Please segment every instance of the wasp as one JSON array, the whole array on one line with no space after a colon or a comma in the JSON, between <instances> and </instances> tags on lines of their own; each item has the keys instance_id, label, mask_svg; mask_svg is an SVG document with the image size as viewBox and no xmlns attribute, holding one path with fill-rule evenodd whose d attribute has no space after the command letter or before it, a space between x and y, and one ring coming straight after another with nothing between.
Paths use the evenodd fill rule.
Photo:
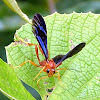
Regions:
<instances>
[{"instance_id":1,"label":"wasp","mask_svg":"<svg viewBox=\"0 0 100 100\"><path fill-rule=\"evenodd\" d=\"M43 77L40 78L37 82L38 87L40 86L38 85L40 80L43 79L47 78L48 77L52 77L52 76L58 77L59 81L60 79L59 69L60 70L65 70L68 68L63 68L57 69L62 63L65 60L70 57L71 57L81 51L84 46L85 48L86 43L84 42L81 43L76 46L66 54L64 56L63 54L55 56L54 58L50 59L49 58L48 50L47 45L47 31L45 22L43 18L40 14L36 13L33 18L32 23L32 31L37 40L39 44L39 47L35 44L28 43L16 35L15 36L20 40L26 44L30 46L33 45L35 46L35 50L36 54L39 64L40 65L38 65L32 61L30 60L28 60L24 62L18 66L12 68L16 68L22 66L26 63L29 62L33 65L42 69L40 71L37 75L33 80L34 80L43 72L47 73L47 76ZM42 61L41 62L38 54L38 50L39 48L42 54L42 55L46 58ZM58 75L57 76L54 74L57 74L58 72Z\"/></svg>"}]
</instances>

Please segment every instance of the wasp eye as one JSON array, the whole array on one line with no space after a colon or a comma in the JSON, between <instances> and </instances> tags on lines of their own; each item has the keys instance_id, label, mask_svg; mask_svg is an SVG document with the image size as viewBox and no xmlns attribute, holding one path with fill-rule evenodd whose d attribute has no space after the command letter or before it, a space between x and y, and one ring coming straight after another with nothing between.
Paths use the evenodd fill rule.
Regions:
<instances>
[{"instance_id":1,"label":"wasp eye","mask_svg":"<svg viewBox=\"0 0 100 100\"><path fill-rule=\"evenodd\" d=\"M50 69L47 69L47 73L49 73Z\"/></svg>"}]
</instances>

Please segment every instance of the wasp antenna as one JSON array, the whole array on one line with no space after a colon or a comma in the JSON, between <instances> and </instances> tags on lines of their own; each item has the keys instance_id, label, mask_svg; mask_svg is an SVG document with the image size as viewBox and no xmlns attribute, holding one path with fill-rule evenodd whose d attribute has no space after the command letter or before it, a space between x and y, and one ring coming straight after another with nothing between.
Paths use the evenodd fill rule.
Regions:
<instances>
[{"instance_id":1,"label":"wasp antenna","mask_svg":"<svg viewBox=\"0 0 100 100\"><path fill-rule=\"evenodd\" d=\"M74 70L80 72L81 72L81 71L74 69L67 68L67 70Z\"/></svg>"}]
</instances>

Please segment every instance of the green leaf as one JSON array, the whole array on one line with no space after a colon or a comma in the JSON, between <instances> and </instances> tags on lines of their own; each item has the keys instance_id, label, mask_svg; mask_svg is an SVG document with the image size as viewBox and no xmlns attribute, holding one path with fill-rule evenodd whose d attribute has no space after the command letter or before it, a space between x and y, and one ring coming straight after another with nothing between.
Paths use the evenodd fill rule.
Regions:
<instances>
[{"instance_id":1,"label":"green leaf","mask_svg":"<svg viewBox=\"0 0 100 100\"><path fill-rule=\"evenodd\" d=\"M17 76L11 67L12 66L10 66L4 62L0 59L0 91L9 98L15 100L26 100L31 99L29 100L34 100L34 99L30 93L25 89L21 82L18 78Z\"/></svg>"},{"instance_id":2,"label":"green leaf","mask_svg":"<svg viewBox=\"0 0 100 100\"><path fill-rule=\"evenodd\" d=\"M61 84L59 84L58 78L54 77L54 76L50 78L44 79L40 81L39 85L41 88L40 90L37 86L37 80L38 80L42 77L47 75L46 73L42 73L37 77L35 81L33 81L33 78L38 74L41 69L32 65L29 63L27 63L21 67L14 69L20 79L21 79L29 85L33 87L39 92L43 99L44 99L47 94L48 94L46 90L55 87L52 93L49 97L49 99L54 100L72 100L76 100L81 99L79 100L86 99L96 99L100 97L100 67L99 69L100 61L100 34L99 36L100 28L100 15L96 14L88 13L78 13L80 14L73 12L75 13L69 14L61 14L55 13L46 17L45 18L46 23L47 27L48 45L49 57L51 59L55 56L59 54L65 54L75 46L80 43L82 42L86 42L86 44L85 48L83 48L81 52L80 52L76 55L64 61L62 65L59 66L59 68L66 68L79 70L80 71L70 70L65 70L67 71L60 70L61 78ZM6 48L8 63L13 65L11 66L17 66L26 61L27 60L31 60L38 64L38 61L36 55L34 46L28 46L24 44L21 42L14 42L7 46ZM29 24L25 24L27 25L23 25L20 29L16 31L16 34L23 39L25 39L27 42L32 43L38 44L32 32L32 26ZM45 58L41 55L40 51L39 53L40 59L42 60ZM15 41L18 41L17 37L16 39L15 37Z\"/></svg>"},{"instance_id":3,"label":"green leaf","mask_svg":"<svg viewBox=\"0 0 100 100\"><path fill-rule=\"evenodd\" d=\"M16 13L23 18L26 22L31 23L27 15L22 12L17 3L16 0L3 0L6 5L10 8Z\"/></svg>"}]
</instances>

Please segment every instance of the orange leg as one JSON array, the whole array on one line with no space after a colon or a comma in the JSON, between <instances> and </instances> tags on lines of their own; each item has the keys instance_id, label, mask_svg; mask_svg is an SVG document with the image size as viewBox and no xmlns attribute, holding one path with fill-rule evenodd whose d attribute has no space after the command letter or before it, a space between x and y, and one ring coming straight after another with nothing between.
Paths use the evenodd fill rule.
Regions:
<instances>
[{"instance_id":1,"label":"orange leg","mask_svg":"<svg viewBox=\"0 0 100 100\"><path fill-rule=\"evenodd\" d=\"M54 74L55 77L58 77L60 85L62 85L60 77L60 75L59 71L57 71L55 72L59 74L57 76Z\"/></svg>"},{"instance_id":2,"label":"orange leg","mask_svg":"<svg viewBox=\"0 0 100 100\"><path fill-rule=\"evenodd\" d=\"M49 76L44 76L46 77L42 77L37 81L37 85L39 88L40 89L39 85L39 81L48 77Z\"/></svg>"},{"instance_id":3,"label":"orange leg","mask_svg":"<svg viewBox=\"0 0 100 100\"><path fill-rule=\"evenodd\" d=\"M37 58L38 58L38 62L40 62L38 51L38 49L37 45L35 45L35 49Z\"/></svg>"},{"instance_id":4,"label":"orange leg","mask_svg":"<svg viewBox=\"0 0 100 100\"><path fill-rule=\"evenodd\" d=\"M21 41L26 44L30 46L33 45L35 46L36 55L38 59L39 63L40 61L38 53L38 48L36 44L27 43L26 41L19 37L15 34L16 37Z\"/></svg>"},{"instance_id":5,"label":"orange leg","mask_svg":"<svg viewBox=\"0 0 100 100\"><path fill-rule=\"evenodd\" d=\"M35 80L42 72L45 68L44 66L42 69L33 80Z\"/></svg>"},{"instance_id":6,"label":"orange leg","mask_svg":"<svg viewBox=\"0 0 100 100\"><path fill-rule=\"evenodd\" d=\"M39 63L40 61L38 53L38 48L36 44L28 43L26 41L19 37L15 34L16 37L21 41L26 44L30 46L33 45L35 46L36 55L38 59ZM44 56L43 52L39 44L40 53L41 52L43 56Z\"/></svg>"},{"instance_id":7,"label":"orange leg","mask_svg":"<svg viewBox=\"0 0 100 100\"><path fill-rule=\"evenodd\" d=\"M30 60L28 60L18 66L14 67L11 68L17 68L22 66L28 62L29 62L33 65L39 67L39 66L32 61Z\"/></svg>"},{"instance_id":8,"label":"orange leg","mask_svg":"<svg viewBox=\"0 0 100 100\"><path fill-rule=\"evenodd\" d=\"M39 44L39 48L42 55L44 56L42 49Z\"/></svg>"}]
</instances>

